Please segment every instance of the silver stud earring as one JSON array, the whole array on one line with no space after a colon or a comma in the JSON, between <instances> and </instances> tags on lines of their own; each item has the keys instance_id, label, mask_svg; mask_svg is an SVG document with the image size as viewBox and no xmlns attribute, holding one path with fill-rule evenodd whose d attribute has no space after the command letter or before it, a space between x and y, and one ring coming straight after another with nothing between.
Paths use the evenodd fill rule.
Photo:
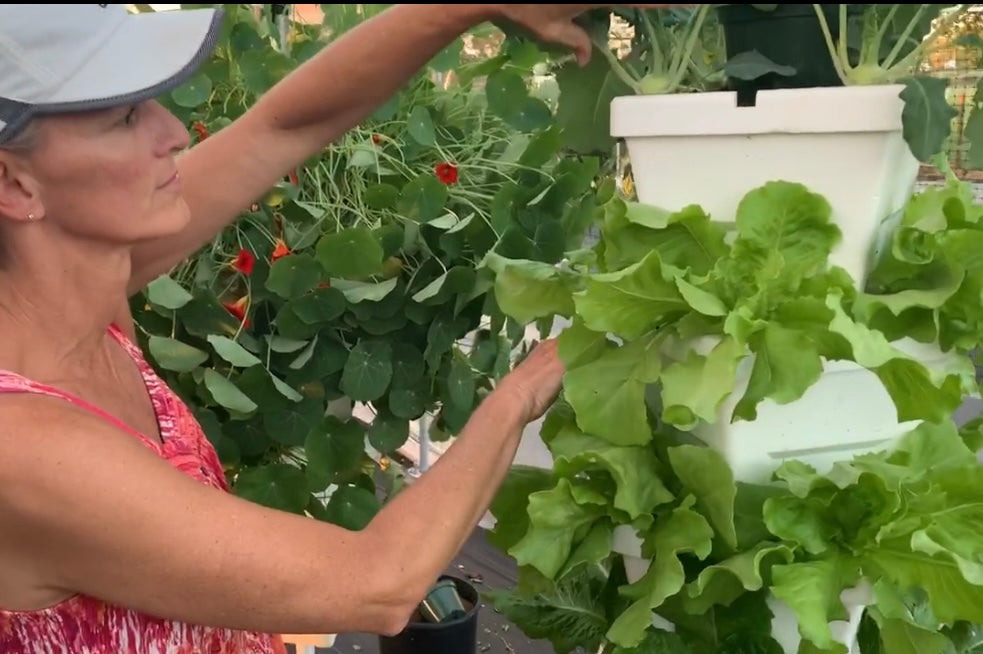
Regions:
<instances>
[{"instance_id":1,"label":"silver stud earring","mask_svg":"<svg viewBox=\"0 0 983 654\"><path fill-rule=\"evenodd\" d=\"M29 221L34 221L35 219L35 217L33 213L29 213L27 217Z\"/></svg>"}]
</instances>

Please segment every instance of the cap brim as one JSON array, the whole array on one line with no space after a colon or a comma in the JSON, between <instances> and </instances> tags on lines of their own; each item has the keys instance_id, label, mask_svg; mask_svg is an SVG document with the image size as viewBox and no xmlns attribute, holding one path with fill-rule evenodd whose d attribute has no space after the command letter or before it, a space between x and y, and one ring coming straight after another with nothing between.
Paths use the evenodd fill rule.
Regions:
<instances>
[{"instance_id":1,"label":"cap brim","mask_svg":"<svg viewBox=\"0 0 983 654\"><path fill-rule=\"evenodd\" d=\"M216 8L141 13L128 16L120 26L66 84L42 105L32 106L32 114L41 114L102 109L150 99L179 86L192 77L198 68L212 54L222 22L223 10Z\"/></svg>"}]
</instances>

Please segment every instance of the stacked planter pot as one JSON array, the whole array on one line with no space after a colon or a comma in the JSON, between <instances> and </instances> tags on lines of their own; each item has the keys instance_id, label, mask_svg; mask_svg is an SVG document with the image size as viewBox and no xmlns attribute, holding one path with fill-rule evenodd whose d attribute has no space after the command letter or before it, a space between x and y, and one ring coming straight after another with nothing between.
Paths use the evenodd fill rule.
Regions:
<instances>
[{"instance_id":1,"label":"stacked planter pot","mask_svg":"<svg viewBox=\"0 0 983 654\"><path fill-rule=\"evenodd\" d=\"M615 98L611 105L611 135L624 141L639 202L673 211L698 203L715 222L730 223L744 194L773 180L797 182L827 198L843 237L831 256L830 264L844 268L862 288L870 269L883 220L903 207L914 190L919 164L902 136L902 85L840 86L832 70L811 64L830 60L816 22L802 25L812 5L780 5L771 23L756 22L734 4L732 14L720 13L729 39L728 55L754 44L754 30L768 29L773 36L780 19L798 27L764 43L777 43L780 50L763 53L775 62L794 66L802 72L796 78L758 80L756 85L740 84L732 91L660 96L628 96ZM734 393L721 405L716 422L698 426L692 433L724 456L738 482L767 483L784 459L800 460L824 472L835 462L868 451L882 449L916 425L897 421L895 407L879 379L870 371L847 361L825 362L821 378L797 401L782 406L768 400L759 405L756 420L731 423L730 417L749 380L754 358L747 356L738 367ZM846 646L850 654L858 653L857 634L865 606L871 602L870 588L864 585L844 592L841 598L849 620L830 623L834 638ZM611 548L623 556L629 583L639 580L647 571L649 562L641 557L640 540L630 527L617 528ZM794 612L773 596L768 602L774 614L771 633L787 654L796 654L801 640ZM929 367L943 366L947 357L937 348L906 339L894 345ZM680 360L691 347L705 354L717 343L708 337L692 343L676 343L663 353L668 360ZM672 629L661 617L653 615L653 625Z\"/></svg>"}]
</instances>

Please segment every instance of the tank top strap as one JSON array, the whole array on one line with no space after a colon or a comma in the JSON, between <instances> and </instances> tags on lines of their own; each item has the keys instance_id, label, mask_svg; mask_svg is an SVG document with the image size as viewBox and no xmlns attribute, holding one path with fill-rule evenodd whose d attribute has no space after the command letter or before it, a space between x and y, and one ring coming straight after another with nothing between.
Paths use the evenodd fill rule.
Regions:
<instances>
[{"instance_id":1,"label":"tank top strap","mask_svg":"<svg viewBox=\"0 0 983 654\"><path fill-rule=\"evenodd\" d=\"M138 368L144 377L151 376L157 376L152 366L146 361L141 350L138 345L131 340L114 322L108 326L108 332L136 364Z\"/></svg>"},{"instance_id":2,"label":"tank top strap","mask_svg":"<svg viewBox=\"0 0 983 654\"><path fill-rule=\"evenodd\" d=\"M160 451L161 447L157 442L100 408L75 395L25 377L17 373L0 369L0 393L29 392L61 399L111 424L138 439L155 450ZM151 396L155 410L159 416L161 411L168 408L163 400L155 394L152 382L157 377L152 368L144 358L139 348L113 323L107 329L112 338L118 343L136 364Z\"/></svg>"},{"instance_id":3,"label":"tank top strap","mask_svg":"<svg viewBox=\"0 0 983 654\"><path fill-rule=\"evenodd\" d=\"M33 393L61 399L68 403L108 422L143 441L155 444L142 434L107 412L79 397L56 388L27 378L11 371L0 370L0 393Z\"/></svg>"}]
</instances>

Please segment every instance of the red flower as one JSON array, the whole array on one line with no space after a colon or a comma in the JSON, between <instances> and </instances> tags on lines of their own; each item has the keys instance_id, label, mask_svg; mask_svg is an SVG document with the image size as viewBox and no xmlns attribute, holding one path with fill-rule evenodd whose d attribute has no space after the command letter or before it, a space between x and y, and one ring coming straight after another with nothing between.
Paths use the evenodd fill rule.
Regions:
<instances>
[{"instance_id":1,"label":"red flower","mask_svg":"<svg viewBox=\"0 0 983 654\"><path fill-rule=\"evenodd\" d=\"M199 141L203 141L208 137L208 133L206 128L201 121L196 121L191 125L192 129L196 132Z\"/></svg>"},{"instance_id":2,"label":"red flower","mask_svg":"<svg viewBox=\"0 0 983 654\"><path fill-rule=\"evenodd\" d=\"M435 165L434 172L438 180L446 185L452 184L456 182L458 178L458 174L457 167L452 164L444 162Z\"/></svg>"},{"instance_id":3,"label":"red flower","mask_svg":"<svg viewBox=\"0 0 983 654\"><path fill-rule=\"evenodd\" d=\"M286 256L290 254L290 250L282 240L278 239L275 246L271 256L271 262L275 261L281 257Z\"/></svg>"},{"instance_id":4,"label":"red flower","mask_svg":"<svg viewBox=\"0 0 983 654\"><path fill-rule=\"evenodd\" d=\"M250 322L247 317L247 307L248 297L244 296L234 302L223 302L222 306L240 322L244 328L248 329Z\"/></svg>"},{"instance_id":5,"label":"red flower","mask_svg":"<svg viewBox=\"0 0 983 654\"><path fill-rule=\"evenodd\" d=\"M245 249L240 249L239 253L231 265L235 269L244 275L248 276L252 273L255 260L255 258L253 254Z\"/></svg>"},{"instance_id":6,"label":"red flower","mask_svg":"<svg viewBox=\"0 0 983 654\"><path fill-rule=\"evenodd\" d=\"M373 144L379 144L381 140L381 138L379 134L372 134L371 140L372 139Z\"/></svg>"}]
</instances>

